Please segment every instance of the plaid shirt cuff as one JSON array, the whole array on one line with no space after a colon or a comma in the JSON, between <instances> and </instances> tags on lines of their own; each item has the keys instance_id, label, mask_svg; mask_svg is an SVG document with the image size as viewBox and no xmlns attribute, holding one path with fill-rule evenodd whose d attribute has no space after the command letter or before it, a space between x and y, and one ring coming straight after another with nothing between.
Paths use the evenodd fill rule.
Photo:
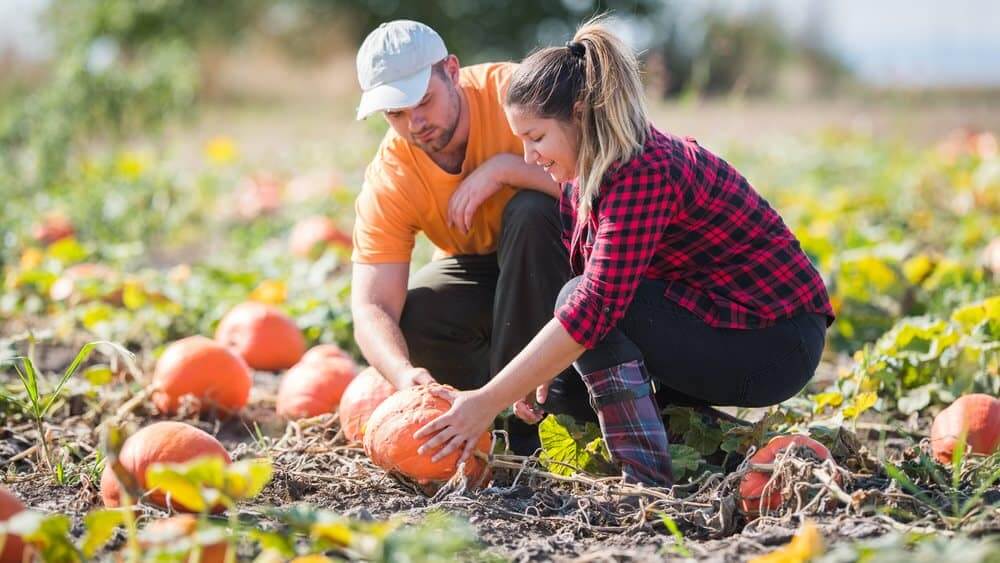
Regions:
<instances>
[{"instance_id":1,"label":"plaid shirt cuff","mask_svg":"<svg viewBox=\"0 0 1000 563\"><path fill-rule=\"evenodd\" d=\"M673 479L667 434L654 398L651 394L637 398L627 399L602 406L598 410L599 421L605 442L615 461L621 464L626 481L666 487L673 485ZM582 376L592 398L603 395L622 392L649 383L642 361L632 361Z\"/></svg>"}]
</instances>

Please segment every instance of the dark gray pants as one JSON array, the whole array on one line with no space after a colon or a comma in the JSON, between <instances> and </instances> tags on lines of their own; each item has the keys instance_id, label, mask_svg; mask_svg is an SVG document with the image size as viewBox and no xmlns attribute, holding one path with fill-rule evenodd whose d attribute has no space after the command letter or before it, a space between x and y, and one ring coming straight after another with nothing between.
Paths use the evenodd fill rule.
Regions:
<instances>
[{"instance_id":1,"label":"dark gray pants","mask_svg":"<svg viewBox=\"0 0 1000 563\"><path fill-rule=\"evenodd\" d=\"M557 200L547 195L533 190L522 190L510 200L503 213L497 253L487 255L463 255L432 261L412 276L400 323L413 365L427 369L437 381L462 389L478 389L508 363L540 330L552 317L556 298L570 276L567 251L562 242Z\"/></svg>"}]
</instances>

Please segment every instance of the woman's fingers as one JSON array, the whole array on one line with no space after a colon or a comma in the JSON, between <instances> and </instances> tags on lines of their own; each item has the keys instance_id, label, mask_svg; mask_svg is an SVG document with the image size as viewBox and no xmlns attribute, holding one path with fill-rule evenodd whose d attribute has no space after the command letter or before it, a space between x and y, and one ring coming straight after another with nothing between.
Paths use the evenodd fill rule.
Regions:
<instances>
[{"instance_id":1,"label":"woman's fingers","mask_svg":"<svg viewBox=\"0 0 1000 563\"><path fill-rule=\"evenodd\" d=\"M431 458L432 462L436 462L448 455L462 446L466 441L466 439L460 435L456 434L451 439L445 446L437 451Z\"/></svg>"},{"instance_id":2,"label":"woman's fingers","mask_svg":"<svg viewBox=\"0 0 1000 563\"><path fill-rule=\"evenodd\" d=\"M433 386L427 390L429 393L435 396L449 401L449 403L453 403L458 395L457 391L449 387L441 385L442 386Z\"/></svg>"},{"instance_id":3,"label":"woman's fingers","mask_svg":"<svg viewBox=\"0 0 1000 563\"><path fill-rule=\"evenodd\" d=\"M415 432L413 435L413 439L419 439L438 432L448 426L450 411L448 411L426 424Z\"/></svg>"},{"instance_id":4,"label":"woman's fingers","mask_svg":"<svg viewBox=\"0 0 1000 563\"><path fill-rule=\"evenodd\" d=\"M540 412L523 400L520 400L514 404L514 412L516 416L525 422L532 424L538 423L542 417Z\"/></svg>"}]
</instances>

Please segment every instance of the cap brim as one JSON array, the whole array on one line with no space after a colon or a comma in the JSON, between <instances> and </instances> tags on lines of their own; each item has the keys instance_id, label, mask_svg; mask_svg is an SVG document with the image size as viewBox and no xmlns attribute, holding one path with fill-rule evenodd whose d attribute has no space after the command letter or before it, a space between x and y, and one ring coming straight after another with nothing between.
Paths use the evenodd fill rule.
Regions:
<instances>
[{"instance_id":1,"label":"cap brim","mask_svg":"<svg viewBox=\"0 0 1000 563\"><path fill-rule=\"evenodd\" d=\"M364 93L361 98L357 111L357 119L361 120L376 112L394 109L401 109L417 105L426 93L432 71L430 66L412 75L396 81L378 86Z\"/></svg>"}]
</instances>

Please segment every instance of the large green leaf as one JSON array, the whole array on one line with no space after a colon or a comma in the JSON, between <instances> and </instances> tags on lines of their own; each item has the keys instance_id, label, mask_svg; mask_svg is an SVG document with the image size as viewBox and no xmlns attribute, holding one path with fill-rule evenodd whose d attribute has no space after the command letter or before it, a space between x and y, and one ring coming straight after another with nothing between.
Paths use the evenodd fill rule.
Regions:
<instances>
[{"instance_id":1,"label":"large green leaf","mask_svg":"<svg viewBox=\"0 0 1000 563\"><path fill-rule=\"evenodd\" d=\"M598 445L602 444L599 426L592 423L580 425L569 415L553 415L549 414L539 425L539 433L542 449L541 460L548 470L558 475L570 475L582 471L601 474L614 474L610 458L606 456L606 449Z\"/></svg>"}]
</instances>

